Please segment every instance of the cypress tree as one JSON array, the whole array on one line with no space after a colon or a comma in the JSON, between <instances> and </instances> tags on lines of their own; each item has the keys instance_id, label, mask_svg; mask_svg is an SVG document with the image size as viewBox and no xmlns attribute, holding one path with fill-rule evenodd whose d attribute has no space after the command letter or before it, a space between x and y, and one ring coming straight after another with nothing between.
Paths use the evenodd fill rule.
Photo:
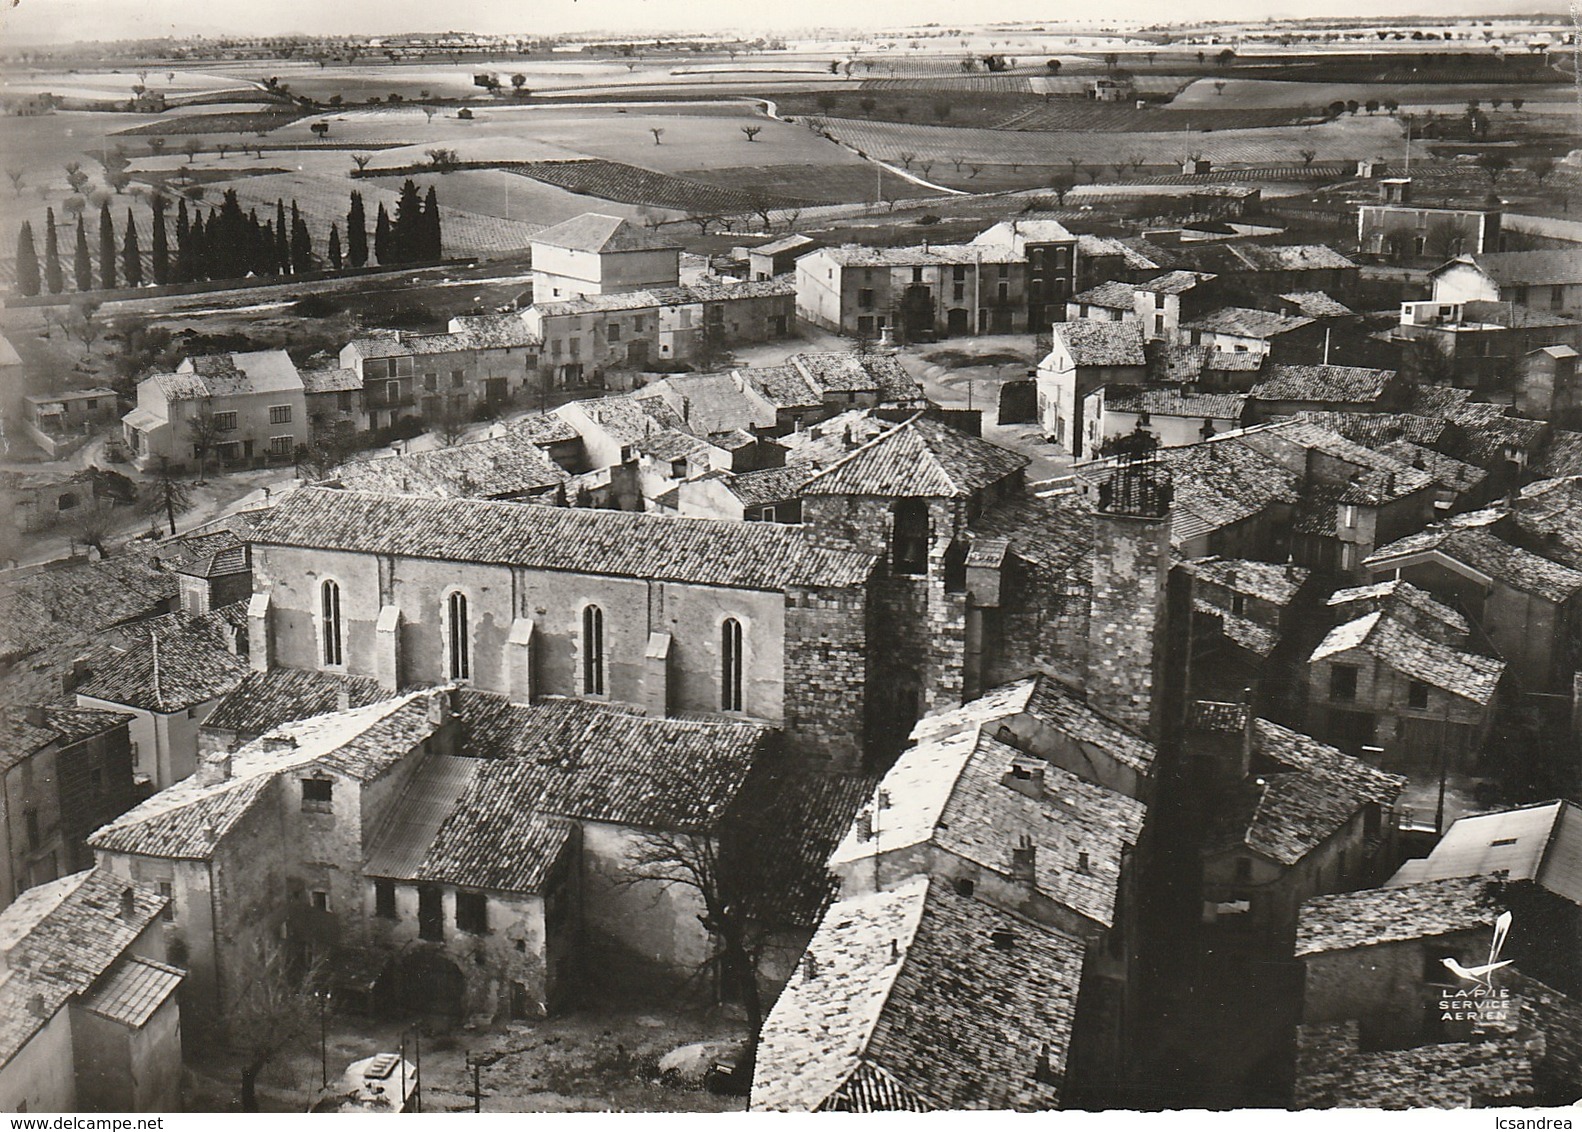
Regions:
<instances>
[{"instance_id":1,"label":"cypress tree","mask_svg":"<svg viewBox=\"0 0 1582 1132\"><path fill-rule=\"evenodd\" d=\"M280 266L275 258L276 252L276 243L272 221L264 221L260 236L260 255L264 264L264 273L277 277L280 273Z\"/></svg>"},{"instance_id":2,"label":"cypress tree","mask_svg":"<svg viewBox=\"0 0 1582 1132\"><path fill-rule=\"evenodd\" d=\"M277 198L277 210L274 228L275 238L275 258L278 266L277 273L286 275L290 270L289 230L286 226L286 218L283 200Z\"/></svg>"},{"instance_id":3,"label":"cypress tree","mask_svg":"<svg viewBox=\"0 0 1582 1132\"><path fill-rule=\"evenodd\" d=\"M312 240L307 226L298 213L294 203L293 208L293 225L291 235L291 254L293 274L300 275L308 273L312 268Z\"/></svg>"},{"instance_id":4,"label":"cypress tree","mask_svg":"<svg viewBox=\"0 0 1582 1132\"><path fill-rule=\"evenodd\" d=\"M423 214L425 237L425 249L424 258L430 260L439 260L443 256L442 245L441 221L435 188L431 185L428 189Z\"/></svg>"},{"instance_id":5,"label":"cypress tree","mask_svg":"<svg viewBox=\"0 0 1582 1132\"><path fill-rule=\"evenodd\" d=\"M156 285L163 285L169 281L170 271L168 240L165 219L166 199L161 195L155 194L151 202L153 210L151 245L151 264L153 280Z\"/></svg>"},{"instance_id":6,"label":"cypress tree","mask_svg":"<svg viewBox=\"0 0 1582 1132\"><path fill-rule=\"evenodd\" d=\"M382 202L378 207L374 238L374 255L380 265L394 264L391 226L385 207Z\"/></svg>"},{"instance_id":7,"label":"cypress tree","mask_svg":"<svg viewBox=\"0 0 1582 1132\"><path fill-rule=\"evenodd\" d=\"M336 224L332 223L328 244L328 257L331 269L339 272L343 266L342 253L338 228Z\"/></svg>"},{"instance_id":8,"label":"cypress tree","mask_svg":"<svg viewBox=\"0 0 1582 1132\"><path fill-rule=\"evenodd\" d=\"M79 291L89 291L93 289L92 269L84 222L80 213L77 219L74 259L74 273L76 286Z\"/></svg>"},{"instance_id":9,"label":"cypress tree","mask_svg":"<svg viewBox=\"0 0 1582 1132\"><path fill-rule=\"evenodd\" d=\"M125 285L132 287L142 286L143 274L139 239L132 212L130 207L127 212L127 219L122 250L122 272Z\"/></svg>"},{"instance_id":10,"label":"cypress tree","mask_svg":"<svg viewBox=\"0 0 1582 1132\"><path fill-rule=\"evenodd\" d=\"M269 274L263 244L263 232L255 209L251 209L247 221L247 255L250 272L257 277Z\"/></svg>"},{"instance_id":11,"label":"cypress tree","mask_svg":"<svg viewBox=\"0 0 1582 1132\"><path fill-rule=\"evenodd\" d=\"M176 220L176 230L177 250L173 280L179 283L190 281L193 277L192 264L191 231L186 199L179 197Z\"/></svg>"},{"instance_id":12,"label":"cypress tree","mask_svg":"<svg viewBox=\"0 0 1582 1132\"><path fill-rule=\"evenodd\" d=\"M392 225L391 244L395 263L411 262L422 257L424 236L422 201L416 185L411 179L407 179L401 189Z\"/></svg>"},{"instance_id":13,"label":"cypress tree","mask_svg":"<svg viewBox=\"0 0 1582 1132\"><path fill-rule=\"evenodd\" d=\"M47 228L45 246L44 280L46 289L52 294L60 294L64 289L64 281L59 252L55 216L52 208L47 208Z\"/></svg>"},{"instance_id":14,"label":"cypress tree","mask_svg":"<svg viewBox=\"0 0 1582 1132\"><path fill-rule=\"evenodd\" d=\"M116 288L116 262L117 250L113 225L108 202L101 205L99 233L100 286L107 290Z\"/></svg>"},{"instance_id":15,"label":"cypress tree","mask_svg":"<svg viewBox=\"0 0 1582 1132\"><path fill-rule=\"evenodd\" d=\"M206 237L202 215L200 211L195 210L190 231L191 259L192 271L191 278L195 281L209 279L209 269Z\"/></svg>"},{"instance_id":16,"label":"cypress tree","mask_svg":"<svg viewBox=\"0 0 1582 1132\"><path fill-rule=\"evenodd\" d=\"M362 195L358 190L351 193L350 208L348 214L347 252L349 265L354 268L360 268L366 265L368 260L368 247L365 208Z\"/></svg>"},{"instance_id":17,"label":"cypress tree","mask_svg":"<svg viewBox=\"0 0 1582 1132\"><path fill-rule=\"evenodd\" d=\"M24 221L19 231L16 259L16 289L22 296L37 296L41 290L40 267L30 222Z\"/></svg>"}]
</instances>

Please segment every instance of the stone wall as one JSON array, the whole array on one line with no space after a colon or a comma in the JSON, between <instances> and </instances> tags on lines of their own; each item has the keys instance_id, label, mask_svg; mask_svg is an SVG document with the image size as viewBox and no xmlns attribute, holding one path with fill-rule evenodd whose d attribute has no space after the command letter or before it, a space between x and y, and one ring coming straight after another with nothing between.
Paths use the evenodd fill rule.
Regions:
<instances>
[{"instance_id":1,"label":"stone wall","mask_svg":"<svg viewBox=\"0 0 1582 1132\"><path fill-rule=\"evenodd\" d=\"M1146 518L1095 510L1087 690L1089 703L1104 714L1157 741L1156 705L1164 639L1165 588L1169 567L1168 518Z\"/></svg>"},{"instance_id":2,"label":"stone wall","mask_svg":"<svg viewBox=\"0 0 1582 1132\"><path fill-rule=\"evenodd\" d=\"M866 594L859 590L818 588L797 590L787 595L785 611L785 723L792 752L829 761L836 769L853 770L861 768L868 707L869 665Z\"/></svg>"}]
</instances>

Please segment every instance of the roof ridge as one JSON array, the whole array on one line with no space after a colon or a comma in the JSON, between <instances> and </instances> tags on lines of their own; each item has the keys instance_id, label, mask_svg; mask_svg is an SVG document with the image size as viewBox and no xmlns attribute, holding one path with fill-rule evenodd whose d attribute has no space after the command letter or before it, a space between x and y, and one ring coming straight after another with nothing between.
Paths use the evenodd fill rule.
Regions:
<instances>
[{"instance_id":1,"label":"roof ridge","mask_svg":"<svg viewBox=\"0 0 1582 1132\"><path fill-rule=\"evenodd\" d=\"M809 483L828 475L853 460L859 455L906 428L923 416L923 410L919 410L909 419L891 428L881 432L867 441L857 446L837 460L810 477Z\"/></svg>"}]
</instances>

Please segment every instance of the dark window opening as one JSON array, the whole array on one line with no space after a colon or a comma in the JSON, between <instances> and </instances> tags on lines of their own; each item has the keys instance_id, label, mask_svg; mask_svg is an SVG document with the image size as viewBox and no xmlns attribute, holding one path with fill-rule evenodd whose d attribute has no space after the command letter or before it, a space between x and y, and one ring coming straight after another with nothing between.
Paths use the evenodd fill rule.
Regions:
<instances>
[{"instance_id":1,"label":"dark window opening","mask_svg":"<svg viewBox=\"0 0 1582 1132\"><path fill-rule=\"evenodd\" d=\"M377 917L393 920L398 919L395 884L388 880L375 880L375 913Z\"/></svg>"},{"instance_id":2,"label":"dark window opening","mask_svg":"<svg viewBox=\"0 0 1582 1132\"><path fill-rule=\"evenodd\" d=\"M470 678L470 647L468 625L468 607L466 595L454 591L447 600L448 658L449 678L453 680L465 680Z\"/></svg>"},{"instance_id":3,"label":"dark window opening","mask_svg":"<svg viewBox=\"0 0 1582 1132\"><path fill-rule=\"evenodd\" d=\"M333 781L325 779L303 779L302 784L302 810L313 812L330 812L333 807Z\"/></svg>"},{"instance_id":4,"label":"dark window opening","mask_svg":"<svg viewBox=\"0 0 1582 1132\"><path fill-rule=\"evenodd\" d=\"M1428 705L1428 684L1416 680L1409 682L1407 700L1409 708L1418 709L1426 709Z\"/></svg>"},{"instance_id":5,"label":"dark window opening","mask_svg":"<svg viewBox=\"0 0 1582 1132\"><path fill-rule=\"evenodd\" d=\"M892 572L898 574L919 575L926 573L929 537L929 519L926 502L920 499L901 499L893 505L893 524L891 562Z\"/></svg>"},{"instance_id":6,"label":"dark window opening","mask_svg":"<svg viewBox=\"0 0 1582 1132\"><path fill-rule=\"evenodd\" d=\"M420 938L430 941L438 941L444 939L443 891L435 886L427 885L419 887L418 892L419 904L418 908L419 934Z\"/></svg>"},{"instance_id":7,"label":"dark window opening","mask_svg":"<svg viewBox=\"0 0 1582 1132\"><path fill-rule=\"evenodd\" d=\"M488 931L487 898L483 893L457 891L456 897L456 925L460 930L475 934L482 934Z\"/></svg>"},{"instance_id":8,"label":"dark window opening","mask_svg":"<svg viewBox=\"0 0 1582 1132\"><path fill-rule=\"evenodd\" d=\"M582 635L583 657L583 693L589 695L603 695L605 690L604 639L604 621L602 611L597 605L589 605L584 609Z\"/></svg>"},{"instance_id":9,"label":"dark window opening","mask_svg":"<svg viewBox=\"0 0 1582 1132\"><path fill-rule=\"evenodd\" d=\"M743 635L741 623L733 618L728 618L722 623L721 640L721 710L729 712L743 712Z\"/></svg>"},{"instance_id":10,"label":"dark window opening","mask_svg":"<svg viewBox=\"0 0 1582 1132\"><path fill-rule=\"evenodd\" d=\"M1350 665L1332 665L1330 676L1330 699L1349 702L1355 700L1357 692L1358 668Z\"/></svg>"}]
</instances>

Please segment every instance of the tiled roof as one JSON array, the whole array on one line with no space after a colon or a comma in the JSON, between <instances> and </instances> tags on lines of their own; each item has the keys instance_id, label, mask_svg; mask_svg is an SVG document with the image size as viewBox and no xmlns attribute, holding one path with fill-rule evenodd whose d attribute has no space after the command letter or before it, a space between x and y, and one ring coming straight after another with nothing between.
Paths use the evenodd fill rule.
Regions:
<instances>
[{"instance_id":1,"label":"tiled roof","mask_svg":"<svg viewBox=\"0 0 1582 1132\"><path fill-rule=\"evenodd\" d=\"M1161 389L1130 386L1110 386L1105 389L1104 404L1106 411L1135 413L1144 412L1154 415L1226 420L1240 423L1247 399L1247 395L1224 393L1184 393L1177 389Z\"/></svg>"},{"instance_id":2,"label":"tiled roof","mask_svg":"<svg viewBox=\"0 0 1582 1132\"><path fill-rule=\"evenodd\" d=\"M325 369L307 369L300 371L305 393L311 395L347 391L360 391L363 387L363 382L355 369L343 368L329 368Z\"/></svg>"},{"instance_id":3,"label":"tiled roof","mask_svg":"<svg viewBox=\"0 0 1582 1132\"><path fill-rule=\"evenodd\" d=\"M1251 244L1223 245L1223 251L1241 262L1247 269L1255 271L1354 270L1358 265L1324 244L1275 246Z\"/></svg>"},{"instance_id":4,"label":"tiled roof","mask_svg":"<svg viewBox=\"0 0 1582 1132\"><path fill-rule=\"evenodd\" d=\"M1146 366L1142 328L1138 322L1102 322L1080 320L1053 324L1053 334L1077 366Z\"/></svg>"},{"instance_id":5,"label":"tiled roof","mask_svg":"<svg viewBox=\"0 0 1582 1132\"><path fill-rule=\"evenodd\" d=\"M1295 955L1300 956L1416 939L1423 939L1492 926L1499 912L1498 885L1487 877L1446 879L1316 897L1303 904L1297 931Z\"/></svg>"},{"instance_id":6,"label":"tiled roof","mask_svg":"<svg viewBox=\"0 0 1582 1132\"><path fill-rule=\"evenodd\" d=\"M1328 365L1297 365L1271 364L1265 372L1265 378L1251 390L1253 398L1269 401L1285 400L1345 403L1370 402L1377 401L1387 393L1397 371Z\"/></svg>"},{"instance_id":7,"label":"tiled roof","mask_svg":"<svg viewBox=\"0 0 1582 1132\"><path fill-rule=\"evenodd\" d=\"M780 468L773 468L731 475L725 479L726 487L747 507L763 506L799 498L806 483L815 470L804 464L790 464Z\"/></svg>"},{"instance_id":8,"label":"tiled roof","mask_svg":"<svg viewBox=\"0 0 1582 1132\"><path fill-rule=\"evenodd\" d=\"M619 443L630 444L652 433L664 430L693 432L682 417L660 398L640 398L630 394L572 402L556 411L576 427L583 416L595 423Z\"/></svg>"},{"instance_id":9,"label":"tiled roof","mask_svg":"<svg viewBox=\"0 0 1582 1132\"><path fill-rule=\"evenodd\" d=\"M1420 384L1411 388L1411 395L1405 410L1415 415L1449 420L1459 408L1469 400L1472 391L1458 387L1428 384Z\"/></svg>"},{"instance_id":10,"label":"tiled roof","mask_svg":"<svg viewBox=\"0 0 1582 1132\"><path fill-rule=\"evenodd\" d=\"M881 402L913 403L922 400L922 389L894 356L880 354L861 356L849 353L811 352L793 355L787 360L822 394L859 392L877 394ZM743 371L745 376L759 371L750 371Z\"/></svg>"},{"instance_id":11,"label":"tiled roof","mask_svg":"<svg viewBox=\"0 0 1582 1132\"><path fill-rule=\"evenodd\" d=\"M1314 651L1310 659L1314 662L1355 649L1361 649L1406 676L1482 705L1491 704L1505 668L1503 661L1471 653L1422 635L1401 619L1374 612L1331 631Z\"/></svg>"},{"instance_id":12,"label":"tiled roof","mask_svg":"<svg viewBox=\"0 0 1582 1132\"><path fill-rule=\"evenodd\" d=\"M866 839L856 828L843 840L832 860L852 862L926 843L1002 875L1008 875L1015 831L1026 831L1036 848L1036 886L1046 897L1094 923L1108 927L1113 921L1124 848L1135 845L1146 811L1143 804L971 729L937 738L922 738L902 755L885 776L877 798L863 808L875 833ZM1043 787L1034 789L1034 776L1041 771ZM1027 793L1012 786L1012 781L1025 782Z\"/></svg>"},{"instance_id":13,"label":"tiled roof","mask_svg":"<svg viewBox=\"0 0 1582 1132\"><path fill-rule=\"evenodd\" d=\"M125 552L104 560L26 574L12 572L0 577L0 656L17 656L80 639L109 627L162 613L171 607L180 589L174 576L159 566L147 552Z\"/></svg>"},{"instance_id":14,"label":"tiled roof","mask_svg":"<svg viewBox=\"0 0 1582 1132\"><path fill-rule=\"evenodd\" d=\"M1558 477L1582 475L1582 432L1555 429L1552 433L1549 442L1533 466L1538 475Z\"/></svg>"},{"instance_id":15,"label":"tiled roof","mask_svg":"<svg viewBox=\"0 0 1582 1132\"><path fill-rule=\"evenodd\" d=\"M1486 466L1496 466L1506 461L1506 447L1512 445L1530 452L1535 451L1550 427L1547 422L1507 416L1497 411L1489 412L1494 406L1465 405L1453 418L1456 429L1453 442L1446 446L1450 454Z\"/></svg>"},{"instance_id":16,"label":"tiled roof","mask_svg":"<svg viewBox=\"0 0 1582 1132\"><path fill-rule=\"evenodd\" d=\"M452 318L449 327L450 332L464 337L471 347L481 349L536 347L542 344L541 339L527 329L520 313L461 316Z\"/></svg>"},{"instance_id":17,"label":"tiled roof","mask_svg":"<svg viewBox=\"0 0 1582 1132\"><path fill-rule=\"evenodd\" d=\"M429 715L429 696L448 694L444 690L434 693L411 693L352 710L289 723L244 746L233 755L230 775L212 783L196 773L157 793L94 833L88 841L92 847L106 852L184 859L206 860L228 831L268 797L277 780L287 772L319 766L364 781L377 777L433 733L435 726Z\"/></svg>"},{"instance_id":18,"label":"tiled roof","mask_svg":"<svg viewBox=\"0 0 1582 1132\"><path fill-rule=\"evenodd\" d=\"M1561 603L1582 589L1582 572L1508 543L1485 526L1458 525L1452 521L1440 524L1382 547L1366 559L1364 565L1376 571L1388 569L1402 560L1417 555L1434 554L1463 564L1477 572L1499 580L1514 588Z\"/></svg>"},{"instance_id":19,"label":"tiled roof","mask_svg":"<svg viewBox=\"0 0 1582 1132\"><path fill-rule=\"evenodd\" d=\"M1488 478L1489 472L1483 468L1461 461L1430 448L1403 438L1374 445L1376 449L1384 454L1425 472L1441 485L1458 494L1472 492Z\"/></svg>"},{"instance_id":20,"label":"tiled roof","mask_svg":"<svg viewBox=\"0 0 1582 1132\"><path fill-rule=\"evenodd\" d=\"M1082 966L1080 943L918 876L889 891L846 899L831 907L809 945L802 973L794 976L767 1019L757 1057L751 1105L755 1111L850 1110L854 1094L882 1105L889 1096L899 1108L1040 1110L1058 1107ZM885 1087L843 1088L867 1065L883 1070ZM1049 1056L1049 1075L1034 1075L1040 1054Z\"/></svg>"},{"instance_id":21,"label":"tiled roof","mask_svg":"<svg viewBox=\"0 0 1582 1132\"><path fill-rule=\"evenodd\" d=\"M1545 250L1487 253L1461 257L1462 262L1469 261L1502 285L1545 285L1582 283L1582 265L1574 250ZM1452 261L1433 272L1437 274L1458 261Z\"/></svg>"},{"instance_id":22,"label":"tiled roof","mask_svg":"<svg viewBox=\"0 0 1582 1132\"><path fill-rule=\"evenodd\" d=\"M1022 262L1021 254L1009 247L992 244L932 244L885 248L854 244L848 244L821 250L810 254L824 256L834 263L850 267L895 267L1011 263Z\"/></svg>"},{"instance_id":23,"label":"tiled roof","mask_svg":"<svg viewBox=\"0 0 1582 1132\"><path fill-rule=\"evenodd\" d=\"M1467 324L1481 324L1516 329L1549 329L1577 326L1577 320L1557 311L1546 310L1507 301L1499 302L1478 300L1461 304L1462 317Z\"/></svg>"},{"instance_id":24,"label":"tiled roof","mask_svg":"<svg viewBox=\"0 0 1582 1132\"><path fill-rule=\"evenodd\" d=\"M250 571L250 558L247 545L237 542L208 555L194 558L186 562L171 564L172 571L185 576L208 579L230 576Z\"/></svg>"},{"instance_id":25,"label":"tiled roof","mask_svg":"<svg viewBox=\"0 0 1582 1132\"><path fill-rule=\"evenodd\" d=\"M1115 257L1121 257L1129 270L1142 271L1155 270L1165 266L1162 262L1149 257L1143 250L1119 239L1088 234L1077 235L1077 251L1081 260Z\"/></svg>"},{"instance_id":26,"label":"tiled roof","mask_svg":"<svg viewBox=\"0 0 1582 1132\"><path fill-rule=\"evenodd\" d=\"M1289 420L1245 432L1242 442L1276 454L1286 443L1322 453L1357 468L1350 478L1347 502L1372 503L1400 498L1429 487L1433 481L1426 473L1378 451L1349 440L1332 430L1304 420Z\"/></svg>"},{"instance_id":27,"label":"tiled roof","mask_svg":"<svg viewBox=\"0 0 1582 1132\"><path fill-rule=\"evenodd\" d=\"M1006 539L1016 557L1058 577L1083 575L1093 549L1092 512L1084 500L1071 496L1044 498L1014 493L1009 497L985 508L970 525L974 537Z\"/></svg>"},{"instance_id":28,"label":"tiled roof","mask_svg":"<svg viewBox=\"0 0 1582 1132\"><path fill-rule=\"evenodd\" d=\"M823 393L796 365L787 365L737 370L743 379L767 400L778 408L810 408L822 405Z\"/></svg>"},{"instance_id":29,"label":"tiled roof","mask_svg":"<svg viewBox=\"0 0 1582 1132\"><path fill-rule=\"evenodd\" d=\"M350 707L363 707L377 702L388 695L373 678L309 670L273 668L263 672L248 672L234 690L225 695L204 722L203 727L210 731L226 731L250 738L264 734L284 724L337 711L344 693Z\"/></svg>"},{"instance_id":30,"label":"tiled roof","mask_svg":"<svg viewBox=\"0 0 1582 1132\"><path fill-rule=\"evenodd\" d=\"M1299 733L1261 719L1254 722L1254 751L1259 760L1276 768L1260 772L1228 792L1205 845L1210 853L1245 847L1283 865L1294 865L1342 828L1367 804L1392 805L1405 785L1405 778L1387 774Z\"/></svg>"},{"instance_id":31,"label":"tiled roof","mask_svg":"<svg viewBox=\"0 0 1582 1132\"><path fill-rule=\"evenodd\" d=\"M1030 461L1027 457L976 438L933 419L918 415L862 446L809 479L803 488L803 495L854 495L891 497L964 498L1025 468Z\"/></svg>"},{"instance_id":32,"label":"tiled roof","mask_svg":"<svg viewBox=\"0 0 1582 1132\"><path fill-rule=\"evenodd\" d=\"M1130 284L1118 281L1108 281L1070 297L1068 303L1131 311L1135 309L1136 288Z\"/></svg>"},{"instance_id":33,"label":"tiled roof","mask_svg":"<svg viewBox=\"0 0 1582 1132\"><path fill-rule=\"evenodd\" d=\"M1331 595L1326 604L1332 607L1348 606L1386 612L1389 616L1401 618L1424 634L1447 643L1463 642L1471 632L1470 623L1465 616L1404 579L1397 578L1369 585L1338 590ZM1355 619L1353 612L1345 615Z\"/></svg>"},{"instance_id":34,"label":"tiled roof","mask_svg":"<svg viewBox=\"0 0 1582 1132\"><path fill-rule=\"evenodd\" d=\"M20 894L0 915L0 948L7 976L0 984L0 1066L5 1066L57 1012L75 996L84 994L120 959L168 903L153 885L133 882L96 868L37 886Z\"/></svg>"},{"instance_id":35,"label":"tiled roof","mask_svg":"<svg viewBox=\"0 0 1582 1132\"><path fill-rule=\"evenodd\" d=\"M1249 308L1226 307L1182 324L1182 329L1218 333L1239 337L1264 339L1313 324L1310 317L1288 316L1273 312Z\"/></svg>"},{"instance_id":36,"label":"tiled roof","mask_svg":"<svg viewBox=\"0 0 1582 1132\"><path fill-rule=\"evenodd\" d=\"M403 454L343 464L326 481L346 489L443 498L506 498L556 487L569 478L567 473L518 431L501 436L423 452Z\"/></svg>"},{"instance_id":37,"label":"tiled roof","mask_svg":"<svg viewBox=\"0 0 1582 1132\"><path fill-rule=\"evenodd\" d=\"M1292 304L1300 314L1314 319L1345 317L1353 313L1348 307L1321 291L1287 293L1280 296L1281 300Z\"/></svg>"},{"instance_id":38,"label":"tiled roof","mask_svg":"<svg viewBox=\"0 0 1582 1132\"><path fill-rule=\"evenodd\" d=\"M737 850L749 873L741 882L754 919L767 924L813 927L840 889L827 864L830 857L852 825L860 808L872 798L880 780L876 776L837 774L785 762L751 779L739 799L739 811L748 815L737 838L751 841Z\"/></svg>"},{"instance_id":39,"label":"tiled roof","mask_svg":"<svg viewBox=\"0 0 1582 1132\"><path fill-rule=\"evenodd\" d=\"M1137 289L1157 294L1174 295L1182 294L1216 278L1214 274L1181 270L1172 270L1137 285Z\"/></svg>"},{"instance_id":40,"label":"tiled roof","mask_svg":"<svg viewBox=\"0 0 1582 1132\"><path fill-rule=\"evenodd\" d=\"M196 616L174 614L150 623L145 634L121 654L96 666L75 691L80 695L163 714L184 710L226 694L237 686L248 670L247 660L233 652L226 637L235 631L235 609Z\"/></svg>"},{"instance_id":41,"label":"tiled roof","mask_svg":"<svg viewBox=\"0 0 1582 1132\"><path fill-rule=\"evenodd\" d=\"M750 253L771 256L808 247L816 243L811 237L795 233L791 233L747 249Z\"/></svg>"},{"instance_id":42,"label":"tiled roof","mask_svg":"<svg viewBox=\"0 0 1582 1132\"><path fill-rule=\"evenodd\" d=\"M619 217L589 212L572 218L535 233L531 238L532 243L595 253L606 253L679 248L676 243L657 234L651 234Z\"/></svg>"},{"instance_id":43,"label":"tiled roof","mask_svg":"<svg viewBox=\"0 0 1582 1132\"><path fill-rule=\"evenodd\" d=\"M690 433L673 430L657 430L635 440L631 446L639 453L662 464L696 455L702 456L711 450L709 442Z\"/></svg>"},{"instance_id":44,"label":"tiled roof","mask_svg":"<svg viewBox=\"0 0 1582 1132\"><path fill-rule=\"evenodd\" d=\"M1031 679L1031 692L1025 709L1031 717L1049 725L1070 738L1100 748L1119 762L1144 775L1151 774L1157 753L1153 745L1145 739L1105 716L1049 675L1041 675Z\"/></svg>"},{"instance_id":45,"label":"tiled roof","mask_svg":"<svg viewBox=\"0 0 1582 1132\"><path fill-rule=\"evenodd\" d=\"M426 500L304 487L280 499L256 536L258 543L518 566L530 568L770 590L796 586L851 586L864 582L873 565L870 556L818 547L803 530L759 523L747 524L609 511L538 507L473 500Z\"/></svg>"},{"instance_id":46,"label":"tiled roof","mask_svg":"<svg viewBox=\"0 0 1582 1132\"><path fill-rule=\"evenodd\" d=\"M1462 1109L1516 1105L1534 1101L1534 1063L1542 1059L1543 1043L1515 1035L1377 1051L1360 1052L1357 1022L1298 1026L1298 1062L1294 1100L1298 1107L1316 1109L1344 1108L1381 1110Z\"/></svg>"},{"instance_id":47,"label":"tiled roof","mask_svg":"<svg viewBox=\"0 0 1582 1132\"><path fill-rule=\"evenodd\" d=\"M580 435L572 424L557 414L547 413L523 417L511 422L508 427L513 432L521 435L535 445L547 445L580 441Z\"/></svg>"},{"instance_id":48,"label":"tiled roof","mask_svg":"<svg viewBox=\"0 0 1582 1132\"><path fill-rule=\"evenodd\" d=\"M130 956L113 968L107 978L84 1001L84 1008L95 1014L128 1027L141 1028L178 989L185 975L182 970L154 960L139 956Z\"/></svg>"},{"instance_id":49,"label":"tiled roof","mask_svg":"<svg viewBox=\"0 0 1582 1132\"><path fill-rule=\"evenodd\" d=\"M121 712L51 706L36 709L41 713L35 720L28 718L28 709L19 704L10 703L0 713L0 771L8 770L35 752L52 743L68 746L127 724L133 718L130 714Z\"/></svg>"},{"instance_id":50,"label":"tiled roof","mask_svg":"<svg viewBox=\"0 0 1582 1132\"><path fill-rule=\"evenodd\" d=\"M1311 572L1307 568L1242 559L1212 557L1192 561L1190 565L1193 573L1201 580L1281 606L1290 605Z\"/></svg>"},{"instance_id":51,"label":"tiled roof","mask_svg":"<svg viewBox=\"0 0 1582 1132\"><path fill-rule=\"evenodd\" d=\"M1547 557L1574 568L1582 568L1582 477L1542 480L1524 487L1509 510L1504 533Z\"/></svg>"},{"instance_id":52,"label":"tiled roof","mask_svg":"<svg viewBox=\"0 0 1582 1132\"><path fill-rule=\"evenodd\" d=\"M772 427L775 423L774 411L738 386L732 373L676 374L656 381L638 391L638 397L659 397L679 413L690 428L702 434L758 427Z\"/></svg>"}]
</instances>

